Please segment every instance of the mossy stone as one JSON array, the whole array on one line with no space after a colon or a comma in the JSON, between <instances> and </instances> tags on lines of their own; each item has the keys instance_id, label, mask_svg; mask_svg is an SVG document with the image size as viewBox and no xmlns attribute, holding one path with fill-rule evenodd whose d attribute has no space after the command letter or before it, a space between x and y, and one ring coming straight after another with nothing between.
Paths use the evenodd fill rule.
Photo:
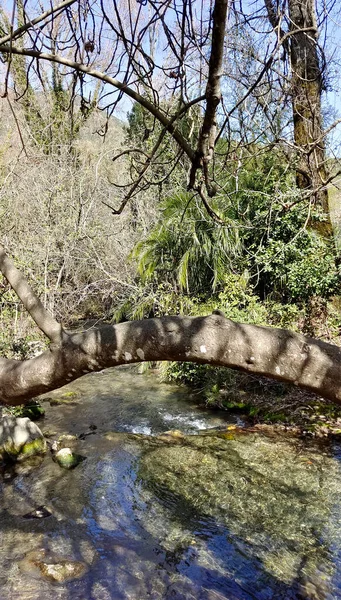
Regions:
<instances>
[{"instance_id":1,"label":"mossy stone","mask_svg":"<svg viewBox=\"0 0 341 600\"><path fill-rule=\"evenodd\" d=\"M8 459L12 461L21 460L28 457L45 453L46 449L46 442L44 436L36 424L26 417L15 417L12 415L5 415L0 421L0 454L6 462Z\"/></svg>"},{"instance_id":2,"label":"mossy stone","mask_svg":"<svg viewBox=\"0 0 341 600\"><path fill-rule=\"evenodd\" d=\"M87 458L75 453L69 448L63 448L57 452L54 456L55 461L63 468L68 469L72 469L74 468L83 461Z\"/></svg>"},{"instance_id":3,"label":"mossy stone","mask_svg":"<svg viewBox=\"0 0 341 600\"><path fill-rule=\"evenodd\" d=\"M46 440L43 438L37 438L28 442L22 447L18 456L19 460L33 456L39 454L44 454L46 451Z\"/></svg>"},{"instance_id":4,"label":"mossy stone","mask_svg":"<svg viewBox=\"0 0 341 600\"><path fill-rule=\"evenodd\" d=\"M50 406L67 405L74 405L78 404L80 397L78 393L73 391L68 391L70 392L66 392L59 396L55 397L50 397L49 400Z\"/></svg>"}]
</instances>

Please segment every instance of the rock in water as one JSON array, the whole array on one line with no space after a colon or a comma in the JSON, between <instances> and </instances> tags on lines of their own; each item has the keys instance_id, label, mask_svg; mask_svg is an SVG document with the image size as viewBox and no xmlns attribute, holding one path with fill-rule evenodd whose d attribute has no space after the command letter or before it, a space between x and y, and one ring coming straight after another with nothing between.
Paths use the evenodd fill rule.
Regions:
<instances>
[{"instance_id":1,"label":"rock in water","mask_svg":"<svg viewBox=\"0 0 341 600\"><path fill-rule=\"evenodd\" d=\"M4 415L0 421L0 457L9 456L13 459L19 460L37 454L43 454L46 450L46 443L43 435L38 426L27 417L15 417L11 415Z\"/></svg>"},{"instance_id":2,"label":"rock in water","mask_svg":"<svg viewBox=\"0 0 341 600\"><path fill-rule=\"evenodd\" d=\"M86 571L86 566L79 562L74 562L66 560L62 560L58 563L50 564L45 563L41 563L38 565L42 574L44 578L53 582L59 583L63 583L74 579L82 577Z\"/></svg>"},{"instance_id":3,"label":"rock in water","mask_svg":"<svg viewBox=\"0 0 341 600\"><path fill-rule=\"evenodd\" d=\"M63 448L57 452L54 456L54 460L62 467L68 469L72 469L76 467L80 462L84 461L86 457L80 455L75 453L69 448Z\"/></svg>"},{"instance_id":4,"label":"rock in water","mask_svg":"<svg viewBox=\"0 0 341 600\"><path fill-rule=\"evenodd\" d=\"M35 509L23 515L24 520L25 519L40 519L49 517L52 514L45 506L41 505Z\"/></svg>"},{"instance_id":5,"label":"rock in water","mask_svg":"<svg viewBox=\"0 0 341 600\"><path fill-rule=\"evenodd\" d=\"M42 578L53 583L61 584L81 577L86 573L88 567L85 563L78 561L66 559L55 555L43 549L29 552L21 562L20 565L20 570L30 575L35 578Z\"/></svg>"}]
</instances>

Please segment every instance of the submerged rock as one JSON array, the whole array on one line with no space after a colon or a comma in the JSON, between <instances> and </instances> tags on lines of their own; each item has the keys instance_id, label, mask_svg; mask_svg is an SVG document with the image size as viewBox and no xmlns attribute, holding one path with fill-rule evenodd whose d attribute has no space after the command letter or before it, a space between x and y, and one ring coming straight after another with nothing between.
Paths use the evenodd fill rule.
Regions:
<instances>
[{"instance_id":1,"label":"submerged rock","mask_svg":"<svg viewBox=\"0 0 341 600\"><path fill-rule=\"evenodd\" d=\"M39 454L45 453L46 449L46 443L43 435L38 426L26 417L15 417L11 415L4 415L0 422L0 455L4 458L9 457L14 460L19 460Z\"/></svg>"},{"instance_id":2,"label":"submerged rock","mask_svg":"<svg viewBox=\"0 0 341 600\"><path fill-rule=\"evenodd\" d=\"M207 522L210 531L225 528L233 538L238 540L243 552L251 556L255 553L268 573L280 581L290 584L297 575L300 563L304 562L306 576L312 576L318 567L325 564L326 554L325 548L335 542L335 531L328 527L330 512L339 495L338 482L338 464L325 454L303 445L298 440L278 437L275 444L273 439L258 434L236 435L200 436L187 436L182 444L169 436L169 443L157 447L154 441L144 440L145 449L139 464L138 476L142 486L158 497L165 509L174 511L174 518L181 519L185 525ZM316 545L316 537L324 540L324 544Z\"/></svg>"},{"instance_id":3,"label":"submerged rock","mask_svg":"<svg viewBox=\"0 0 341 600\"><path fill-rule=\"evenodd\" d=\"M76 392L72 391L68 391L58 396L47 397L46 396L45 401L49 401L50 405L50 406L69 405L76 405L79 403L80 399L80 394Z\"/></svg>"},{"instance_id":4,"label":"submerged rock","mask_svg":"<svg viewBox=\"0 0 341 600\"><path fill-rule=\"evenodd\" d=\"M74 435L68 434L61 434L58 439L54 441L51 445L51 451L55 453L56 452L64 448L66 448L74 450L78 443L78 437Z\"/></svg>"},{"instance_id":5,"label":"submerged rock","mask_svg":"<svg viewBox=\"0 0 341 600\"><path fill-rule=\"evenodd\" d=\"M52 513L44 506L42 505L23 515L24 520L25 519L40 519L49 517Z\"/></svg>"},{"instance_id":6,"label":"submerged rock","mask_svg":"<svg viewBox=\"0 0 341 600\"><path fill-rule=\"evenodd\" d=\"M174 442L176 440L181 441L185 439L185 436L181 431L177 430L169 430L159 435L158 438L159 440L166 441Z\"/></svg>"},{"instance_id":7,"label":"submerged rock","mask_svg":"<svg viewBox=\"0 0 341 600\"><path fill-rule=\"evenodd\" d=\"M86 573L88 566L83 562L66 559L47 553L44 549L40 549L28 553L20 564L21 571L26 573L35 578L41 577L53 583L61 584L65 582L80 578Z\"/></svg>"},{"instance_id":8,"label":"submerged rock","mask_svg":"<svg viewBox=\"0 0 341 600\"><path fill-rule=\"evenodd\" d=\"M60 562L51 564L45 563L37 563L40 569L43 576L47 579L53 582L59 583L63 583L69 580L81 577L86 571L86 566L82 563L78 562L74 562L66 560L61 560Z\"/></svg>"}]
</instances>

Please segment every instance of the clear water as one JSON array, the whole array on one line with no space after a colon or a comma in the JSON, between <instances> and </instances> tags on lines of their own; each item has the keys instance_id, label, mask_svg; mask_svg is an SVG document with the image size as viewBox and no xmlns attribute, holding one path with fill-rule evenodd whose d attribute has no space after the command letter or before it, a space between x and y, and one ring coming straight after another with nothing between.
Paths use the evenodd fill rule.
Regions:
<instances>
[{"instance_id":1,"label":"clear water","mask_svg":"<svg viewBox=\"0 0 341 600\"><path fill-rule=\"evenodd\" d=\"M225 414L205 411L189 402L186 390L158 383L155 377L138 374L130 369L113 370L87 376L66 388L80 392L82 401L75 405L51 407L46 403L47 415L41 428L58 434L90 432L89 425L96 425L96 432L78 443L78 451L88 458L73 471L64 471L47 455L42 464L29 474L20 473L10 482L0 484L0 600L99 599L184 599L214 600L221 599L305 599L328 600L341 598L340 540L341 526L341 453L336 446L319 446L292 439L251 434L222 433L219 428L228 424ZM29 557L41 549L56 560L80 561L87 566L83 577L61 584L51 584L31 563ZM27 520L22 516L43 503L52 513L49 518ZM174 429L183 431L187 436L175 437L159 434ZM202 435L204 429L211 429L211 435Z\"/></svg>"}]
</instances>

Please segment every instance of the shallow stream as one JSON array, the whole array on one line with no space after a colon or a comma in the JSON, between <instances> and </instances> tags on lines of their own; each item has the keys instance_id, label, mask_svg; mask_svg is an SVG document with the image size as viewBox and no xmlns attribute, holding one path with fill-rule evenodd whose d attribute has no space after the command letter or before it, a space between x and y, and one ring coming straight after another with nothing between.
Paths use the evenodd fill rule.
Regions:
<instances>
[{"instance_id":1,"label":"shallow stream","mask_svg":"<svg viewBox=\"0 0 341 600\"><path fill-rule=\"evenodd\" d=\"M62 434L84 434L76 450L87 458L72 471L60 469L48 452L42 464L28 474L23 466L13 479L0 483L0 600L89 600L196 599L200 600L295 599L329 600L341 598L341 449L335 445L321 446L292 438L241 432L232 428L239 420L229 418L223 413L207 411L190 402L187 390L159 383L153 375L140 375L129 367L89 375L65 388L79 395L67 405L53 406L45 400L46 416L38 425L53 439ZM52 564L64 561L79 565L79 573L60 584L53 583L37 566L42 558ZM27 514L43 505L51 515L44 518L27 518ZM187 435L164 435L168 430L179 430ZM61 395L59 391L49 396L53 399Z\"/></svg>"}]
</instances>

